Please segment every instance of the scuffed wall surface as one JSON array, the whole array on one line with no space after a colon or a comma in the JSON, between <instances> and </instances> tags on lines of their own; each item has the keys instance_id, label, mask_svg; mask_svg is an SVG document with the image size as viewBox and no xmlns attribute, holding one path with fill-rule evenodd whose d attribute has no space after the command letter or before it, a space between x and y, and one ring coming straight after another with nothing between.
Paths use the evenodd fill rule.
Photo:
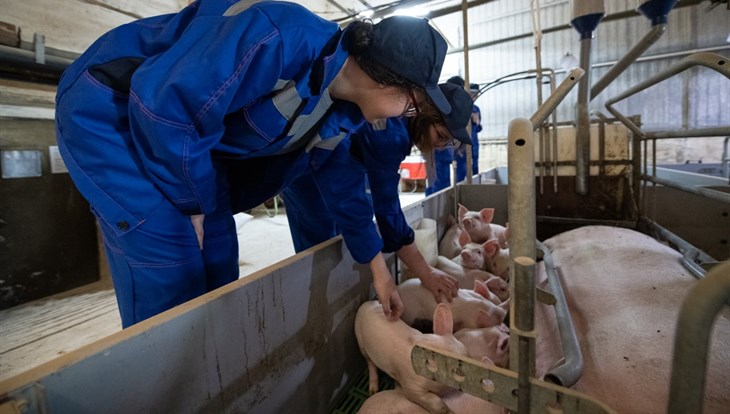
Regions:
<instances>
[{"instance_id":1,"label":"scuffed wall surface","mask_svg":"<svg viewBox=\"0 0 730 414\"><path fill-rule=\"evenodd\" d=\"M46 47L53 49L79 54L85 50L90 44L109 29L143 17L176 12L182 9L189 2L185 0L148 0L144 1L128 0L68 0L61 2L54 0L0 0L0 21L12 24L21 29L21 42L32 44L34 33L44 34Z\"/></svg>"}]
</instances>

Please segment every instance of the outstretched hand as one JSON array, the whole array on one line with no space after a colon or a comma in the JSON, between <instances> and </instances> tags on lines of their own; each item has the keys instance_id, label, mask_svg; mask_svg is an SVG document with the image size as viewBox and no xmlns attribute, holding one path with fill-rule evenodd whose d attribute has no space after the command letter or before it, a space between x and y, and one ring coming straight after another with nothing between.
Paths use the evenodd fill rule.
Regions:
<instances>
[{"instance_id":1,"label":"outstretched hand","mask_svg":"<svg viewBox=\"0 0 730 414\"><path fill-rule=\"evenodd\" d=\"M428 273L419 275L422 285L428 289L433 295L436 301L440 303L446 301L451 302L452 298L456 296L459 288L457 279L447 273L433 267L430 267L430 272Z\"/></svg>"},{"instance_id":2,"label":"outstretched hand","mask_svg":"<svg viewBox=\"0 0 730 414\"><path fill-rule=\"evenodd\" d=\"M385 315L389 320L394 321L399 320L404 310L404 305L395 284L390 277L386 279L375 280L374 285L379 302L382 304L383 311Z\"/></svg>"}]
</instances>

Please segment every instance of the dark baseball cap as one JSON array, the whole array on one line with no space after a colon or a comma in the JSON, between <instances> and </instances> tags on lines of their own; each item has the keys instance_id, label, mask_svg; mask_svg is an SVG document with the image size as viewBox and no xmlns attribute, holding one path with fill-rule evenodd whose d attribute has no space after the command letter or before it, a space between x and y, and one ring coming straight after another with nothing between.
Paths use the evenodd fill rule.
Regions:
<instances>
[{"instance_id":1,"label":"dark baseball cap","mask_svg":"<svg viewBox=\"0 0 730 414\"><path fill-rule=\"evenodd\" d=\"M453 136L461 142L467 144L471 144L471 140L466 129L471 116L473 103L469 94L461 87L452 83L445 83L438 85L441 91L451 105L451 111L447 113L442 112L442 116L445 124Z\"/></svg>"},{"instance_id":2,"label":"dark baseball cap","mask_svg":"<svg viewBox=\"0 0 730 414\"><path fill-rule=\"evenodd\" d=\"M373 39L366 53L376 62L396 74L424 89L438 110L443 113L447 113L451 110L449 103L437 85L447 50L447 44L441 35L433 28L429 24L427 19L404 16L393 16L382 20L373 26Z\"/></svg>"},{"instance_id":3,"label":"dark baseball cap","mask_svg":"<svg viewBox=\"0 0 730 414\"><path fill-rule=\"evenodd\" d=\"M451 83L461 87L463 88L465 85L465 81L462 77L458 76L451 76L447 81L447 83Z\"/></svg>"}]
</instances>

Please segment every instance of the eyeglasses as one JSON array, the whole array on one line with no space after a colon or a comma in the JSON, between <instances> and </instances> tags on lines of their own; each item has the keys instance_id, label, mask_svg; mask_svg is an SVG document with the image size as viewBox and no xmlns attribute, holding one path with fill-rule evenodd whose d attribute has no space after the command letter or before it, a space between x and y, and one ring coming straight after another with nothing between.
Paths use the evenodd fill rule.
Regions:
<instances>
[{"instance_id":1,"label":"eyeglasses","mask_svg":"<svg viewBox=\"0 0 730 414\"><path fill-rule=\"evenodd\" d=\"M460 145L460 141L458 139L447 136L445 136L436 129L437 136L433 146L436 148L456 148Z\"/></svg>"},{"instance_id":2,"label":"eyeglasses","mask_svg":"<svg viewBox=\"0 0 730 414\"><path fill-rule=\"evenodd\" d=\"M401 115L401 116L406 117L414 117L420 114L420 108L419 108L415 94L410 88L408 91L409 95L409 102Z\"/></svg>"}]
</instances>

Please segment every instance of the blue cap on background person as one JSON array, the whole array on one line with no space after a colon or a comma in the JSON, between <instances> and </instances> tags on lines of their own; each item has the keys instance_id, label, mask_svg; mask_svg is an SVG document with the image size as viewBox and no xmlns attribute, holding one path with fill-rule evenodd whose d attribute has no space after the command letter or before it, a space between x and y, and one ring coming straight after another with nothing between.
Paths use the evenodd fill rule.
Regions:
<instances>
[{"instance_id":1,"label":"blue cap on background person","mask_svg":"<svg viewBox=\"0 0 730 414\"><path fill-rule=\"evenodd\" d=\"M479 88L479 84L475 83L471 83L470 86L470 93L478 93L480 86Z\"/></svg>"},{"instance_id":2,"label":"blue cap on background person","mask_svg":"<svg viewBox=\"0 0 730 414\"><path fill-rule=\"evenodd\" d=\"M471 140L467 132L466 128L471 117L473 103L471 98L467 92L460 86L456 84L447 82L439 85L440 90L450 103L451 111L446 114L442 112L442 116L446 126L454 137L461 142L467 144L471 144Z\"/></svg>"},{"instance_id":3,"label":"blue cap on background person","mask_svg":"<svg viewBox=\"0 0 730 414\"><path fill-rule=\"evenodd\" d=\"M438 82L447 50L447 44L441 35L425 19L406 16L393 16L382 20L373 26L373 39L368 50L368 55L378 63L394 73L423 88L438 110L443 113L447 113L451 110L451 106L439 87Z\"/></svg>"}]
</instances>

